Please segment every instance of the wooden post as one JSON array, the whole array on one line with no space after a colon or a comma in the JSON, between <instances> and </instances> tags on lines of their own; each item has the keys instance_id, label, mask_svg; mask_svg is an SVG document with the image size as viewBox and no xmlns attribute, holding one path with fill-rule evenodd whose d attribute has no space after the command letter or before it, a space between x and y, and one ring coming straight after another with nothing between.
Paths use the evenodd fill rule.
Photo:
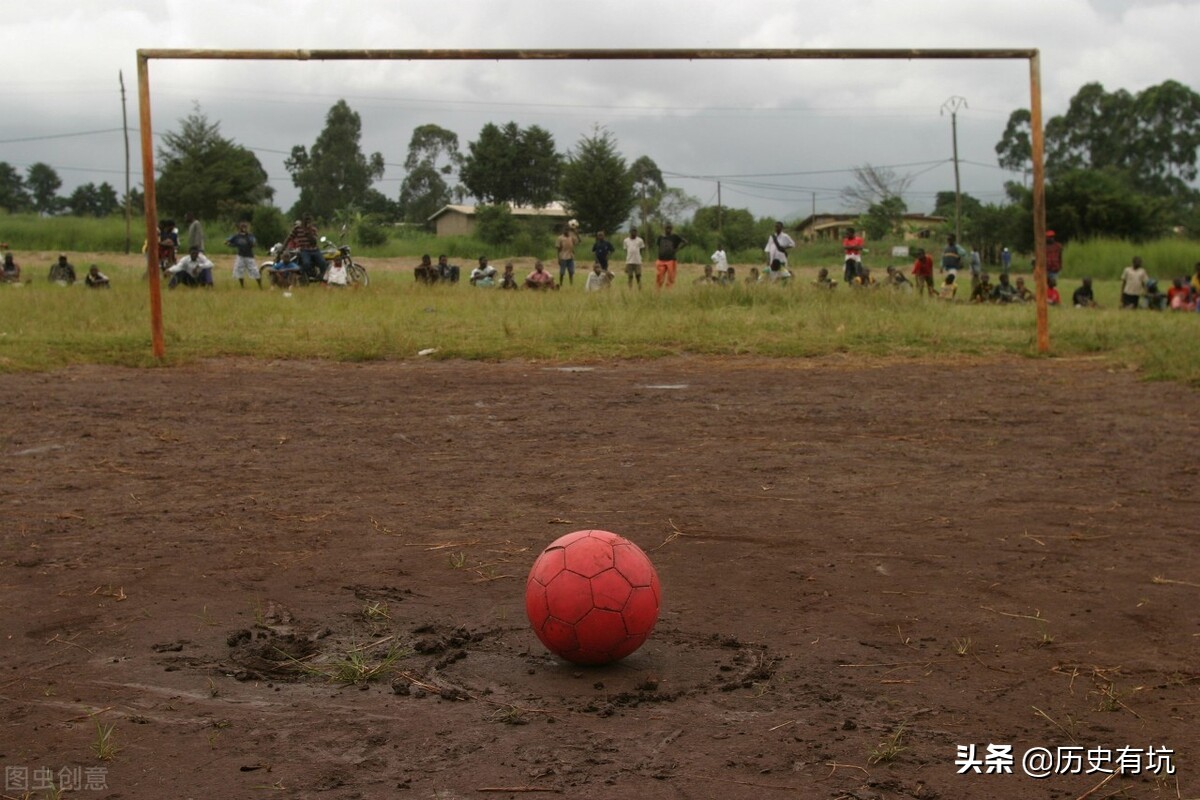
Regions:
<instances>
[{"instance_id":1,"label":"wooden post","mask_svg":"<svg viewBox=\"0 0 1200 800\"><path fill-rule=\"evenodd\" d=\"M1039 353L1048 353L1050 348L1048 325L1046 251L1046 223L1043 126L1041 100L1040 73L1040 55L1036 50L1030 58L1031 128L1032 191L1035 262L1034 276L1036 289L1037 347Z\"/></svg>"},{"instance_id":2,"label":"wooden post","mask_svg":"<svg viewBox=\"0 0 1200 800\"><path fill-rule=\"evenodd\" d=\"M156 196L148 66L149 57L138 51L139 109L141 148L144 194L144 209L145 215L147 275L150 297L152 353L155 358L160 360L165 356L160 271L158 260L158 226L156 210Z\"/></svg>"}]
</instances>

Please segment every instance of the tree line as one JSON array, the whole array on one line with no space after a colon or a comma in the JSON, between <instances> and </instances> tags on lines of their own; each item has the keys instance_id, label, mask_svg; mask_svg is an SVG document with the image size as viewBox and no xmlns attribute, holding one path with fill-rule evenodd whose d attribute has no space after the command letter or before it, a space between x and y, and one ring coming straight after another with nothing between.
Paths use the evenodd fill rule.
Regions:
<instances>
[{"instance_id":1,"label":"tree line","mask_svg":"<svg viewBox=\"0 0 1200 800\"><path fill-rule=\"evenodd\" d=\"M728 249L754 246L764 224L744 209L706 208L682 191L666 186L660 168L646 155L628 162L611 133L598 125L562 153L550 132L537 125L486 124L464 150L456 133L433 123L416 127L409 141L399 195L393 200L373 187L386 168L382 154L361 151L362 118L342 99L327 111L324 127L311 146L294 145L284 164L300 196L286 218L307 212L324 221L376 222L424 224L440 207L472 197L484 205L477 211L481 235L497 242L511 240L518 230L508 206L540 206L561 200L586 230L616 230L629 220L646 224L690 218L697 229L720 231ZM1195 187L1200 136L1200 96L1179 82L1167 81L1139 92L1107 91L1097 82L1081 87L1064 114L1050 118L1045 127L1048 224L1064 240L1102 235L1144 240L1181 228L1200 229L1200 195ZM274 192L255 153L223 136L198 106L164 137L158 152L157 192L161 214L181 216L187 210L212 219L252 219L257 227L284 227L283 212L270 205ZM123 204L109 183L85 184L64 199L56 195L62 182L49 164L32 164L25 175L0 161L0 207L10 210L102 216L117 212ZM1032 247L1032 197L1025 180L1005 183L1007 202L988 205L966 195L961 202L964 237L985 251L1005 245L1024 251ZM862 227L876 240L898 232L907 205L903 198L911 178L867 165L856 170L853 184L843 192L843 202L859 211ZM995 149L1000 167L1027 174L1031 167L1030 113L1014 110ZM953 218L956 203L953 192L940 192L933 213ZM140 192L130 199L140 208Z\"/></svg>"}]
</instances>

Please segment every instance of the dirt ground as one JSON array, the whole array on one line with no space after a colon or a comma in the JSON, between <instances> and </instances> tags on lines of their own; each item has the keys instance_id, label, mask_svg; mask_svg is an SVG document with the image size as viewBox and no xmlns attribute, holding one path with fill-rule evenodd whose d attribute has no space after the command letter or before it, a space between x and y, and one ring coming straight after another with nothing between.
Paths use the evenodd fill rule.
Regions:
<instances>
[{"instance_id":1,"label":"dirt ground","mask_svg":"<svg viewBox=\"0 0 1200 800\"><path fill-rule=\"evenodd\" d=\"M168 370L77 368L50 374L0 376L2 483L0 750L8 797L39 797L37 778L98 783L67 796L123 798L517 798L550 791L574 798L1070 798L1087 797L1172 798L1200 796L1200 570L1196 391L1083 361L863 362L849 358L814 361L681 359L589 364L406 362L363 364L221 361ZM663 612L647 645L618 665L583 669L549 656L527 626L523 605L524 579L536 554L557 536L584 527L617 531L646 549L663 583ZM1038 781L1022 771L1024 753L1035 746L1108 750L1171 747L1175 774L1117 776L1076 768ZM1013 745L1013 774L958 774L959 746ZM97 723L111 727L112 759L99 760Z\"/></svg>"}]
</instances>

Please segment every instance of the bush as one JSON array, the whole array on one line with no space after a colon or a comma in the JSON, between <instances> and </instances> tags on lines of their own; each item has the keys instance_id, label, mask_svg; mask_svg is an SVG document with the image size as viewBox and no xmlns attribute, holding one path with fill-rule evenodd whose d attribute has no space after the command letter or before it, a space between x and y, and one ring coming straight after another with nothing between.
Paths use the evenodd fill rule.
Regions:
<instances>
[{"instance_id":1,"label":"bush","mask_svg":"<svg viewBox=\"0 0 1200 800\"><path fill-rule=\"evenodd\" d=\"M383 245L388 241L389 233L385 227L374 220L364 219L356 225L355 237L358 244L368 247L375 247Z\"/></svg>"},{"instance_id":2,"label":"bush","mask_svg":"<svg viewBox=\"0 0 1200 800\"><path fill-rule=\"evenodd\" d=\"M512 241L518 233L518 225L507 205L479 205L476 210L476 226L478 235L484 242L494 245L499 245Z\"/></svg>"},{"instance_id":3,"label":"bush","mask_svg":"<svg viewBox=\"0 0 1200 800\"><path fill-rule=\"evenodd\" d=\"M260 205L253 209L250 220L251 231L254 235L260 248L265 252L275 243L284 241L292 228L282 213L277 207L266 205Z\"/></svg>"}]
</instances>

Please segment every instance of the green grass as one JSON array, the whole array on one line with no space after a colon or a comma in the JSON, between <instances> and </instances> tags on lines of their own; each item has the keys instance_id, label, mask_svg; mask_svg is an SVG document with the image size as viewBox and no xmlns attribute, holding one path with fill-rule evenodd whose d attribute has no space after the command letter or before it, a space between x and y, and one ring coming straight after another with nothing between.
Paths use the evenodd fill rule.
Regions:
<instances>
[{"instance_id":1,"label":"green grass","mask_svg":"<svg viewBox=\"0 0 1200 800\"><path fill-rule=\"evenodd\" d=\"M421 349L437 348L431 357L494 360L514 358L584 361L686 354L809 357L840 353L906 359L1035 354L1035 310L1031 305L1008 307L942 303L885 290L860 292L841 287L832 293L816 290L804 280L790 287L756 286L727 289L693 287L686 269L677 288L659 293L649 286L640 292L625 289L623 275L609 293L586 295L580 286L553 293L484 291L467 285L428 287L415 285L409 272L375 272L368 290L299 289L288 299L277 291L238 288L221 268L216 289L163 291L166 365L224 356L351 361L414 358ZM101 265L114 279L115 288L106 291L48 285L38 274L34 283L20 287L0 286L0 372L44 370L85 363L147 367L156 364L150 353L148 292L139 270ZM1100 310L1050 309L1051 354L1058 356L1099 355L1121 365L1141 368L1147 377L1200 385L1200 313L1118 312L1116 282L1096 282ZM1067 298L1077 283L1064 280L1061 290Z\"/></svg>"},{"instance_id":2,"label":"green grass","mask_svg":"<svg viewBox=\"0 0 1200 800\"><path fill-rule=\"evenodd\" d=\"M1141 256L1149 275L1159 280L1161 289L1165 291L1175 277L1193 275L1200 253L1194 241L1181 238L1168 238L1136 245L1120 239L1097 239L1068 243L1063 250L1063 276L1074 278L1089 276L1098 279L1119 279L1123 268L1130 264L1134 256Z\"/></svg>"}]
</instances>

